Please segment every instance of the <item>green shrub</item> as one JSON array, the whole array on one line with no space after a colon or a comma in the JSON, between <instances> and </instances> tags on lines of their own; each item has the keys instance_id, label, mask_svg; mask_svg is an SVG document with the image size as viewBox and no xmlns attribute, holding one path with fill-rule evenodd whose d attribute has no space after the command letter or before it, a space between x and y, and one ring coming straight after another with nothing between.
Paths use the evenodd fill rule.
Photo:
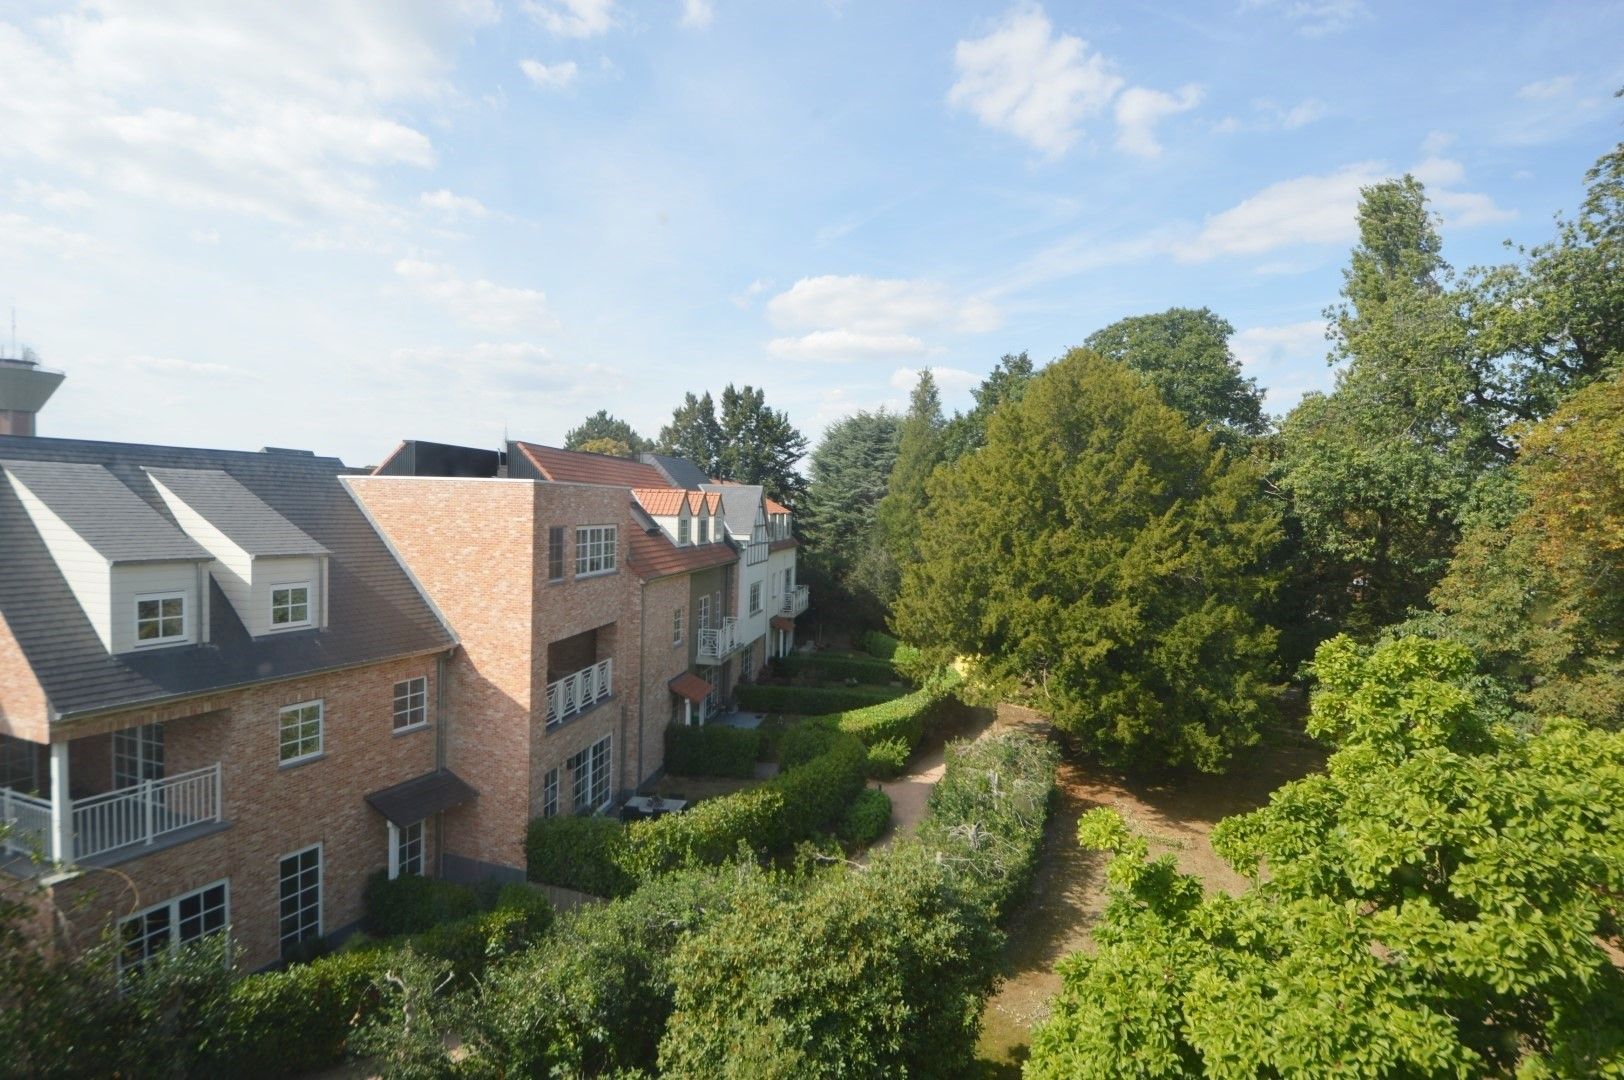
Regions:
<instances>
[{"instance_id":1,"label":"green shrub","mask_svg":"<svg viewBox=\"0 0 1624 1080\"><path fill-rule=\"evenodd\" d=\"M619 822L610 818L565 816L533 819L528 830L526 848L529 879L601 896L621 895L631 887L632 882L619 867L619 853L624 841L625 828Z\"/></svg>"},{"instance_id":2,"label":"green shrub","mask_svg":"<svg viewBox=\"0 0 1624 1080\"><path fill-rule=\"evenodd\" d=\"M474 889L453 882L411 874L403 874L389 881L386 871L379 870L368 879L364 894L363 928L377 938L424 932L440 924L470 916L478 910L479 904Z\"/></svg>"},{"instance_id":3,"label":"green shrub","mask_svg":"<svg viewBox=\"0 0 1624 1080\"><path fill-rule=\"evenodd\" d=\"M946 696L939 687L927 687L895 699L844 712L833 718L839 729L857 736L869 746L892 740L904 742L911 750L921 740L927 722L939 708L945 708Z\"/></svg>"},{"instance_id":4,"label":"green shrub","mask_svg":"<svg viewBox=\"0 0 1624 1080\"><path fill-rule=\"evenodd\" d=\"M882 835L890 823L892 812L892 802L884 792L877 789L865 788L848 807L837 831L839 838L851 849L867 847Z\"/></svg>"},{"instance_id":5,"label":"green shrub","mask_svg":"<svg viewBox=\"0 0 1624 1080\"><path fill-rule=\"evenodd\" d=\"M862 684L885 685L900 681L902 677L888 661L866 656L854 656L818 653L814 654L792 654L777 661L779 669L785 676L805 678L825 682L841 682L849 680Z\"/></svg>"},{"instance_id":6,"label":"green shrub","mask_svg":"<svg viewBox=\"0 0 1624 1080\"><path fill-rule=\"evenodd\" d=\"M544 934L552 921L552 909L545 897L523 885L518 887L540 900L539 906L530 900L523 906L502 907L435 927L410 939L408 948L421 955L449 963L460 984L481 977L492 960L521 951Z\"/></svg>"},{"instance_id":7,"label":"green shrub","mask_svg":"<svg viewBox=\"0 0 1624 1080\"><path fill-rule=\"evenodd\" d=\"M754 683L738 685L736 692L739 707L753 711L784 713L799 715L821 715L857 709L896 698L905 693L904 689L893 687L812 687L782 686Z\"/></svg>"},{"instance_id":8,"label":"green shrub","mask_svg":"<svg viewBox=\"0 0 1624 1080\"><path fill-rule=\"evenodd\" d=\"M205 1065L200 1074L240 1077L281 1077L327 1068L342 1059L353 1021L376 1003L373 981L392 953L382 949L362 949L332 954L312 962L245 977L231 986L223 1016L203 1046Z\"/></svg>"},{"instance_id":9,"label":"green shrub","mask_svg":"<svg viewBox=\"0 0 1624 1080\"><path fill-rule=\"evenodd\" d=\"M665 765L669 773L692 777L726 777L747 779L752 777L761 746L760 732L715 725L685 726L676 724L667 727L665 734Z\"/></svg>"},{"instance_id":10,"label":"green shrub","mask_svg":"<svg viewBox=\"0 0 1624 1080\"><path fill-rule=\"evenodd\" d=\"M840 733L829 717L816 717L793 724L778 737L778 760L781 770L786 770L810 761L828 752Z\"/></svg>"},{"instance_id":11,"label":"green shrub","mask_svg":"<svg viewBox=\"0 0 1624 1080\"><path fill-rule=\"evenodd\" d=\"M921 661L920 653L916 648L901 642L891 635L875 631L868 631L860 639L858 645L872 656L889 661L897 671L911 677L917 677Z\"/></svg>"},{"instance_id":12,"label":"green shrub","mask_svg":"<svg viewBox=\"0 0 1624 1080\"><path fill-rule=\"evenodd\" d=\"M912 751L912 747L904 739L894 738L877 742L867 748L867 774L870 779L893 779L901 774Z\"/></svg>"}]
</instances>

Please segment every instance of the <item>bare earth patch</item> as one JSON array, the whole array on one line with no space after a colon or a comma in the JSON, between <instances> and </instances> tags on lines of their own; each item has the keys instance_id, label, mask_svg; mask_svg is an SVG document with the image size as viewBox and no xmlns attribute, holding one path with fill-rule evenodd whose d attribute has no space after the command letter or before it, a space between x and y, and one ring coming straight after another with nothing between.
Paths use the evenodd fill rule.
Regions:
<instances>
[{"instance_id":1,"label":"bare earth patch","mask_svg":"<svg viewBox=\"0 0 1624 1080\"><path fill-rule=\"evenodd\" d=\"M1020 1063L1026 1059L1030 1029L1046 1014L1049 1001L1060 987L1053 965L1067 954L1091 947L1089 931L1104 908L1104 856L1080 849L1075 838L1077 821L1084 812L1102 804L1116 809L1150 841L1153 854L1172 853L1181 871L1198 876L1209 887L1238 893L1246 883L1213 852L1207 839L1214 824L1222 818L1261 806L1276 788L1323 766L1324 752L1299 736L1282 734L1238 756L1225 776L1192 774L1175 778L1137 779L1090 762L1064 761L1059 774L1059 800L1046 830L1042 860L1028 901L1011 917L1001 973L1004 981L985 1006L979 1055L985 1076L1018 1076Z\"/></svg>"}]
</instances>

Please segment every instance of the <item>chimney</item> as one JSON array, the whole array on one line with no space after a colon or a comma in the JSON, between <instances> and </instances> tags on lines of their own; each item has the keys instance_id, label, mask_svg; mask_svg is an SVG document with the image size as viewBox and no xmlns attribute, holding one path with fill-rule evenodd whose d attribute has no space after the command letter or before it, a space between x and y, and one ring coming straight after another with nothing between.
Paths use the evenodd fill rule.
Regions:
<instances>
[{"instance_id":1,"label":"chimney","mask_svg":"<svg viewBox=\"0 0 1624 1080\"><path fill-rule=\"evenodd\" d=\"M41 368L30 350L24 349L22 358L10 358L0 355L0 435L35 436L35 417L66 376L62 373Z\"/></svg>"}]
</instances>

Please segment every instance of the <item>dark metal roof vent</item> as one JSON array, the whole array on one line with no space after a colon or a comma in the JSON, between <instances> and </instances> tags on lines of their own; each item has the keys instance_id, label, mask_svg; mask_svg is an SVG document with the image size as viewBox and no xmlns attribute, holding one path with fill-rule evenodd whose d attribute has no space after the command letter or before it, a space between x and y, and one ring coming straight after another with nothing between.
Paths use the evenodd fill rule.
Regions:
<instances>
[{"instance_id":1,"label":"dark metal roof vent","mask_svg":"<svg viewBox=\"0 0 1624 1080\"><path fill-rule=\"evenodd\" d=\"M313 450L304 449L273 447L262 447L260 453L313 458L317 455Z\"/></svg>"}]
</instances>

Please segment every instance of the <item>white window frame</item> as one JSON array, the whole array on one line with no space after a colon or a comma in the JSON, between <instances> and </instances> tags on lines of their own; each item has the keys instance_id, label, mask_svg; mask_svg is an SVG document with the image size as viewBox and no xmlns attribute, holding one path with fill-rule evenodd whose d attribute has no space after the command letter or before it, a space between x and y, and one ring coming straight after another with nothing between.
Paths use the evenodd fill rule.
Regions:
<instances>
[{"instance_id":1,"label":"white window frame","mask_svg":"<svg viewBox=\"0 0 1624 1080\"><path fill-rule=\"evenodd\" d=\"M135 786L146 780L161 780L164 775L164 736L162 723L155 723L111 732L110 745L111 782L114 790Z\"/></svg>"},{"instance_id":2,"label":"white window frame","mask_svg":"<svg viewBox=\"0 0 1624 1080\"><path fill-rule=\"evenodd\" d=\"M699 602L698 619L697 628L701 630L713 629L711 611L711 599L709 594L703 594L698 598Z\"/></svg>"},{"instance_id":3,"label":"white window frame","mask_svg":"<svg viewBox=\"0 0 1624 1080\"><path fill-rule=\"evenodd\" d=\"M691 521L687 516L679 517L678 524L678 546L689 546L691 533Z\"/></svg>"},{"instance_id":4,"label":"white window frame","mask_svg":"<svg viewBox=\"0 0 1624 1080\"><path fill-rule=\"evenodd\" d=\"M279 945L279 954L285 959L290 946L288 935L282 931L282 886L286 878L283 865L290 859L296 859L312 851L316 852L315 919L314 934L296 938L292 942L293 948L311 939L318 940L324 936L324 890L325 881L323 844L319 842L278 857L278 879L277 910ZM301 904L301 914L306 910Z\"/></svg>"},{"instance_id":5,"label":"white window frame","mask_svg":"<svg viewBox=\"0 0 1624 1080\"><path fill-rule=\"evenodd\" d=\"M673 609L672 647L680 646L684 640L684 633L685 609L680 605Z\"/></svg>"},{"instance_id":6,"label":"white window frame","mask_svg":"<svg viewBox=\"0 0 1624 1080\"><path fill-rule=\"evenodd\" d=\"M560 582L565 580L567 566L566 549L566 531L564 526L550 526L548 534L548 582ZM557 542L555 551L553 542L556 537ZM552 573L556 566L557 574Z\"/></svg>"},{"instance_id":7,"label":"white window frame","mask_svg":"<svg viewBox=\"0 0 1624 1080\"><path fill-rule=\"evenodd\" d=\"M710 542L710 527L711 521L709 516L703 516L699 518L698 543L702 544L706 544Z\"/></svg>"},{"instance_id":8,"label":"white window frame","mask_svg":"<svg viewBox=\"0 0 1624 1080\"><path fill-rule=\"evenodd\" d=\"M278 758L280 766L287 767L319 758L324 753L325 717L325 699L315 699L280 707L278 714L278 729L279 741ZM286 735L288 714L311 708L317 709L315 748L291 757L283 757L282 753L288 742ZM295 735L294 746L302 746L305 740L302 735ZM308 721L300 720L297 725L301 726Z\"/></svg>"},{"instance_id":9,"label":"white window frame","mask_svg":"<svg viewBox=\"0 0 1624 1080\"><path fill-rule=\"evenodd\" d=\"M560 784L559 769L555 767L546 771L544 775L543 790L542 816L546 818L557 817L559 810L559 800Z\"/></svg>"},{"instance_id":10,"label":"white window frame","mask_svg":"<svg viewBox=\"0 0 1624 1080\"><path fill-rule=\"evenodd\" d=\"M598 813L607 807L612 798L613 770L613 736L610 732L570 758L572 776L572 811L578 815ZM603 767L601 772L593 766L599 746L603 748ZM582 796L583 785L585 789L584 802ZM601 791L599 798L592 797Z\"/></svg>"},{"instance_id":11,"label":"white window frame","mask_svg":"<svg viewBox=\"0 0 1624 1080\"><path fill-rule=\"evenodd\" d=\"M576 527L576 560L575 577L579 579L611 574L617 571L618 525L591 525Z\"/></svg>"},{"instance_id":12,"label":"white window frame","mask_svg":"<svg viewBox=\"0 0 1624 1080\"><path fill-rule=\"evenodd\" d=\"M134 640L136 648L151 648L188 642L191 636L189 630L189 616L186 591L140 594L134 597ZM177 600L181 603L181 631L176 635L142 639L140 633L142 622L140 611L142 602L159 601L159 613L155 620L146 620L157 622L160 635L165 618L162 614L162 601Z\"/></svg>"},{"instance_id":13,"label":"white window frame","mask_svg":"<svg viewBox=\"0 0 1624 1080\"><path fill-rule=\"evenodd\" d=\"M231 920L230 878L222 878L142 909L118 920L117 925L121 943L125 926L137 920L144 920L159 910L168 909L167 949L171 950L208 937L208 931L186 940L180 937L182 920L179 909L182 903L218 888L222 890L221 912L222 918L218 931L229 935ZM120 975L137 970L156 954L156 950L132 962L126 959L124 948L119 948L117 968ZM226 963L230 961L228 949Z\"/></svg>"},{"instance_id":14,"label":"white window frame","mask_svg":"<svg viewBox=\"0 0 1624 1080\"><path fill-rule=\"evenodd\" d=\"M394 683L393 694L392 732L396 734L403 734L422 729L428 726L427 692L427 676L417 676ZM409 718L415 709L419 715L418 720L401 723L403 715Z\"/></svg>"},{"instance_id":15,"label":"white window frame","mask_svg":"<svg viewBox=\"0 0 1624 1080\"><path fill-rule=\"evenodd\" d=\"M309 627L313 625L314 591L311 581L306 580L277 583L271 584L268 617L271 632L278 632ZM290 592L296 589L303 589L305 616L302 620L276 621L276 615L278 607L277 596L278 592ZM297 605L290 598L284 606L289 609L289 614Z\"/></svg>"},{"instance_id":16,"label":"white window frame","mask_svg":"<svg viewBox=\"0 0 1624 1080\"><path fill-rule=\"evenodd\" d=\"M403 874L408 873L426 877L426 834L425 821L420 819L404 827L398 826L392 821L387 821L388 849L388 859L387 876L391 881ZM408 865L415 860L415 867Z\"/></svg>"},{"instance_id":17,"label":"white window frame","mask_svg":"<svg viewBox=\"0 0 1624 1080\"><path fill-rule=\"evenodd\" d=\"M757 581L750 584L749 601L750 605L749 612L752 616L761 613L762 609L762 593L761 582Z\"/></svg>"}]
</instances>

